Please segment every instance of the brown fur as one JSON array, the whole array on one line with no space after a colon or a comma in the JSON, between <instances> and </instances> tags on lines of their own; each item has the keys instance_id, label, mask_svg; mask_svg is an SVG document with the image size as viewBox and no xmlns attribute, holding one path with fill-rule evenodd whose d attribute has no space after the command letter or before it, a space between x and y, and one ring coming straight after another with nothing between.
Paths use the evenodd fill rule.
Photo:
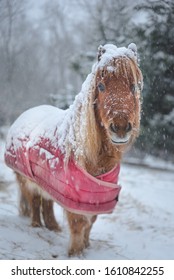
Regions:
<instances>
[{"instance_id":1,"label":"brown fur","mask_svg":"<svg viewBox=\"0 0 174 280\"><path fill-rule=\"evenodd\" d=\"M109 64L109 66L117 71L107 71L108 65L102 68L97 71L94 77L89 90L88 101L84 106L80 105L78 109L76 121L73 128L75 132L80 128L81 122L81 115L85 113L86 121L83 133L87 137L82 137L78 132L76 139L77 144L83 151L83 156L79 153L74 154L75 158L81 166L87 170L91 175L95 176L108 171L121 161L123 153L132 145L139 133L140 117L140 92L136 87L136 93L132 92L133 85L136 85L142 82L142 75L135 60L127 57L114 58ZM61 230L55 219L53 211L53 202L49 199L45 199L39 191L39 188L34 188L33 192L29 186L32 183L17 173L17 179L19 183L21 191L21 197L20 206L22 215L31 215L32 221L32 226L41 226L41 211L46 228L53 230ZM89 237L91 228L97 217L95 216L87 216L76 214L66 211L71 236L71 240L69 250L69 255L81 254L84 248L89 247ZM120 144L113 144L111 140L111 135L115 134L111 132L110 127L112 123L117 128L117 136L124 139L128 135L127 131L130 124L131 127L130 136L128 143ZM65 141L67 147L66 154L66 161L73 153L73 148L66 138ZM105 87L104 92L100 92L97 85L101 82Z\"/></svg>"}]
</instances>

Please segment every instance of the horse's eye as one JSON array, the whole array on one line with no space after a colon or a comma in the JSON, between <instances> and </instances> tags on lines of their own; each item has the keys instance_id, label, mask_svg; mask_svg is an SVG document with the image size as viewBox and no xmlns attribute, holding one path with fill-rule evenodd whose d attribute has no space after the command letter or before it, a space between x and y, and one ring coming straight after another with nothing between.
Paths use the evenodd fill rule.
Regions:
<instances>
[{"instance_id":1,"label":"horse's eye","mask_svg":"<svg viewBox=\"0 0 174 280\"><path fill-rule=\"evenodd\" d=\"M104 84L100 82L98 85L98 87L99 91L103 92L105 89L105 88Z\"/></svg>"}]
</instances>

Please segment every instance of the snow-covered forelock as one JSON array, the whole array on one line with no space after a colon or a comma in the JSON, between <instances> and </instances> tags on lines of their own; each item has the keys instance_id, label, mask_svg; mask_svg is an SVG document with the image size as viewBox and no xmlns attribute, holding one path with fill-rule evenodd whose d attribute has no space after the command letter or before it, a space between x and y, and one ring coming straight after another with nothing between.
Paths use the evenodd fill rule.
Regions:
<instances>
[{"instance_id":1,"label":"snow-covered forelock","mask_svg":"<svg viewBox=\"0 0 174 280\"><path fill-rule=\"evenodd\" d=\"M132 59L137 60L137 49L136 44L132 43L130 44L129 44L128 48L124 47L117 48L115 45L111 44L105 44L104 46L100 46L99 48L102 54L100 57L100 59L98 65L99 68L103 68L105 66L114 58L120 57L122 56L126 56Z\"/></svg>"}]
</instances>

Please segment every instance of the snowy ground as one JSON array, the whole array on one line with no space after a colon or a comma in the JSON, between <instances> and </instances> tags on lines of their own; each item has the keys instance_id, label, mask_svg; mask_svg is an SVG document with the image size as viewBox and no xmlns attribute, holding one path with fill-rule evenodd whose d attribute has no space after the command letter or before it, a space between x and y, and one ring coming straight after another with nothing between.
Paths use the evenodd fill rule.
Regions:
<instances>
[{"instance_id":1,"label":"snowy ground","mask_svg":"<svg viewBox=\"0 0 174 280\"><path fill-rule=\"evenodd\" d=\"M123 164L121 170L120 181L122 188L119 203L113 214L99 216L97 221L94 226L91 235L91 244L90 248L85 250L83 255L74 259L118 259L122 260L126 259L174 259L174 172L165 170L159 169L153 169L154 162L151 161L151 167ZM0 141L0 259L68 259L67 250L69 237L67 223L63 211L59 206L55 205L56 216L62 227L63 231L59 234L51 232L44 228L39 229L31 228L29 219L18 216L18 192L13 173L10 169L5 166L3 162L3 143Z\"/></svg>"}]
</instances>

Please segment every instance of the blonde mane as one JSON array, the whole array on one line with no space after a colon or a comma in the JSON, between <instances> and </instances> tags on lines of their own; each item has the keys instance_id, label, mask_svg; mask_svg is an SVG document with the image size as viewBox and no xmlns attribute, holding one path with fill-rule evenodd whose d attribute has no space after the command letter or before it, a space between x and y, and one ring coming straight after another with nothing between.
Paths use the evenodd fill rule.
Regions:
<instances>
[{"instance_id":1,"label":"blonde mane","mask_svg":"<svg viewBox=\"0 0 174 280\"><path fill-rule=\"evenodd\" d=\"M96 71L94 71L95 67L94 66L92 71L87 77L85 81L82 86L81 92L77 95L73 103L67 111L66 117L64 121L66 124L66 134L61 136L59 141L60 145L64 147L65 157L65 162L69 162L68 161L73 154L75 159L83 168L85 164L84 161L85 158L91 159L91 157L94 159L96 153L99 149L99 136L97 130L94 110L95 88L95 83ZM65 124L62 125L65 126Z\"/></svg>"}]
</instances>

